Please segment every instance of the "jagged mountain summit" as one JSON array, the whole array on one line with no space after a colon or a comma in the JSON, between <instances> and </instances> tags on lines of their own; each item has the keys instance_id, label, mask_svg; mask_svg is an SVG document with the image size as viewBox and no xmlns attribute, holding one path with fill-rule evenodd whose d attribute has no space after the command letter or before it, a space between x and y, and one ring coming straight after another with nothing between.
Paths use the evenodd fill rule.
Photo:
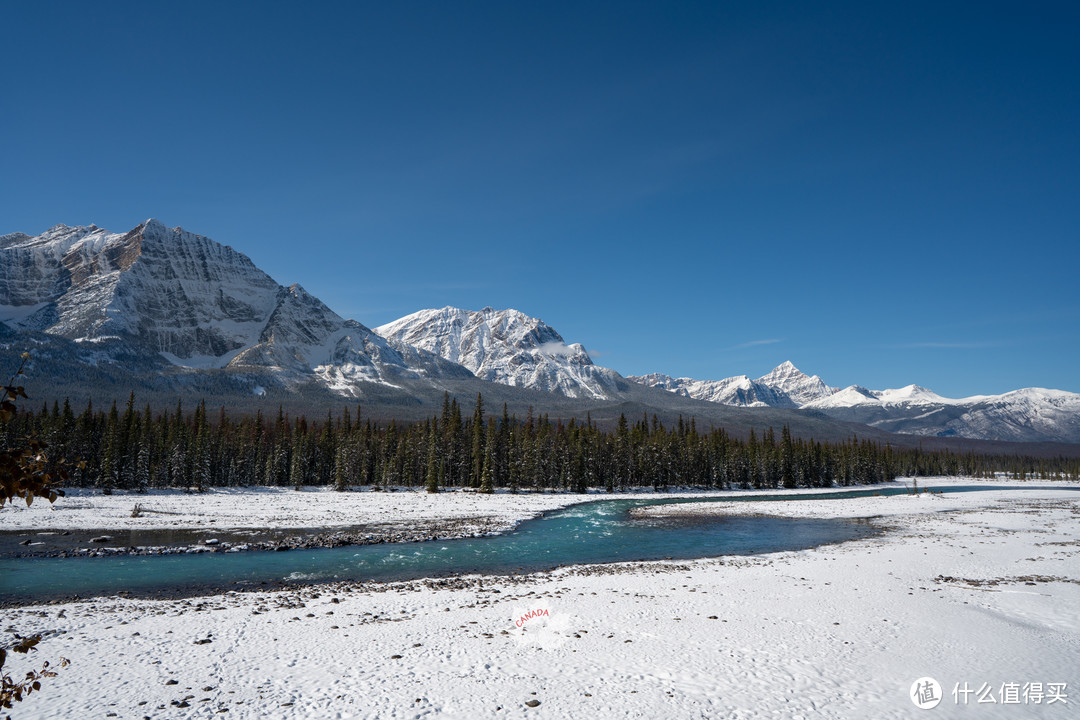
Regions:
<instances>
[{"instance_id":1,"label":"jagged mountain summit","mask_svg":"<svg viewBox=\"0 0 1080 720\"><path fill-rule=\"evenodd\" d=\"M732 377L716 381L703 381L690 378L673 378L660 372L641 376L628 376L629 380L648 386L661 388L686 397L740 407L761 407L794 408L799 406L781 389L771 387L759 381L755 381L744 375Z\"/></svg>"},{"instance_id":2,"label":"jagged mountain summit","mask_svg":"<svg viewBox=\"0 0 1080 720\"><path fill-rule=\"evenodd\" d=\"M477 312L449 307L423 310L375 328L375 332L390 340L424 349L466 367L481 379L506 385L559 393L571 398L614 399L627 387L625 380L615 372L595 365L581 344L567 344L559 333L542 321L513 309L497 310L487 307Z\"/></svg>"},{"instance_id":3,"label":"jagged mountain summit","mask_svg":"<svg viewBox=\"0 0 1080 720\"><path fill-rule=\"evenodd\" d=\"M396 346L357 322L343 319L298 285L283 287L259 269L245 255L212 240L150 219L126 233L111 233L95 226L73 227L58 225L36 237L18 234L0 236L0 321L19 331L40 331L83 344L125 344L159 355L173 365L191 369L273 369L281 378L312 379L343 395L360 394L365 383L397 386L403 381L465 374L462 368L415 348Z\"/></svg>"},{"instance_id":4,"label":"jagged mountain summit","mask_svg":"<svg viewBox=\"0 0 1080 720\"><path fill-rule=\"evenodd\" d=\"M801 371L791 361L785 361L767 374L759 378L756 382L784 394L794 403L799 406L818 399L828 397L838 390L827 385L817 375L809 376Z\"/></svg>"}]
</instances>

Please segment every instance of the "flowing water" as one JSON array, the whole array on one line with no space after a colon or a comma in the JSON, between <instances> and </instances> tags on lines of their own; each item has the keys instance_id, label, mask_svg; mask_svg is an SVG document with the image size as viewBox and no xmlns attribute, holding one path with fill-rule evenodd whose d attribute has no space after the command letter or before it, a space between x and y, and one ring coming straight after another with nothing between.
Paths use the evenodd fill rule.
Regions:
<instances>
[{"instance_id":1,"label":"flowing water","mask_svg":"<svg viewBox=\"0 0 1080 720\"><path fill-rule=\"evenodd\" d=\"M474 573L528 572L567 565L664 559L687 559L804 549L863 537L877 531L865 521L732 516L659 519L633 518L628 511L637 506L692 502L743 502L839 498L905 493L905 487L893 488L818 494L631 500L608 499L571 506L522 523L508 533L491 537L290 551L61 558L26 557L0 559L0 599L11 601L111 594L126 590L134 593L181 592L195 588L232 588L283 582L384 581ZM947 493L1004 488L954 485Z\"/></svg>"}]
</instances>

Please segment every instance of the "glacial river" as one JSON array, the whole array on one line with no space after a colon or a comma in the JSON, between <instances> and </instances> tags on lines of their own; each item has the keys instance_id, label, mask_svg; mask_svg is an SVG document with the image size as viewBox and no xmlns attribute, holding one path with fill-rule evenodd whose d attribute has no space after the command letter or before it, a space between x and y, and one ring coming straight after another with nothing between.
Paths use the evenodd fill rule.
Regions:
<instances>
[{"instance_id":1,"label":"glacial river","mask_svg":"<svg viewBox=\"0 0 1080 720\"><path fill-rule=\"evenodd\" d=\"M905 493L904 487L818 494L650 499L607 499L571 506L524 522L505 534L487 537L276 552L255 552L59 558L25 557L0 559L0 602L62 597L111 595L123 590L138 594L182 592L195 588L234 589L271 584L334 581L388 581L476 573L518 573L569 565L664 559L688 559L805 549L864 537L878 531L866 522L851 520L726 516L686 519L634 518L628 512L638 506L693 502L751 502L766 500L836 499ZM950 493L1005 488L980 486L952 486L944 489Z\"/></svg>"}]
</instances>

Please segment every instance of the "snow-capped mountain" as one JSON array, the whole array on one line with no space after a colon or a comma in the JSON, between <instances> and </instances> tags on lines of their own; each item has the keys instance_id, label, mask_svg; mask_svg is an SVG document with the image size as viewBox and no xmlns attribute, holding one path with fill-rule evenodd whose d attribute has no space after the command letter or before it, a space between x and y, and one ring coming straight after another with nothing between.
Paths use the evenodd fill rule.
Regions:
<instances>
[{"instance_id":1,"label":"snow-capped mountain","mask_svg":"<svg viewBox=\"0 0 1080 720\"><path fill-rule=\"evenodd\" d=\"M795 408L797 405L784 391L753 380L745 375L737 376L715 381L702 381L689 378L675 378L659 373L653 373L642 376L631 376L626 379L648 386L661 388L687 397L740 407L762 407Z\"/></svg>"},{"instance_id":2,"label":"snow-capped mountain","mask_svg":"<svg viewBox=\"0 0 1080 720\"><path fill-rule=\"evenodd\" d=\"M430 353L395 346L357 322L343 319L298 285L283 288L239 252L201 236L150 219L126 233L110 233L95 226L80 227L56 226L36 237L19 234L0 236L0 321L20 331L42 331L84 344L119 340L156 353L174 365L189 368L260 368L299 378L314 377L341 394L358 395L366 382L394 386L403 380L464 375L465 370Z\"/></svg>"},{"instance_id":3,"label":"snow-capped mountain","mask_svg":"<svg viewBox=\"0 0 1080 720\"><path fill-rule=\"evenodd\" d=\"M578 343L566 344L561 335L541 320L512 309L498 310L489 307L476 311L447 307L420 311L376 328L375 332L390 340L424 349L466 367L481 379L506 385L559 393L574 398L613 399L626 385L625 380L614 371L594 365L584 347Z\"/></svg>"}]
</instances>

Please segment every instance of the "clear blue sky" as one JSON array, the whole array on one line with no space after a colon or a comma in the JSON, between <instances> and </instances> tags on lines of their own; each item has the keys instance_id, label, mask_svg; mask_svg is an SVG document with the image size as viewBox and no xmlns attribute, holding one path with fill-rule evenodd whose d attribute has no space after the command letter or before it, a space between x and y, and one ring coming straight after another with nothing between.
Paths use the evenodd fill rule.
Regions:
<instances>
[{"instance_id":1,"label":"clear blue sky","mask_svg":"<svg viewBox=\"0 0 1080 720\"><path fill-rule=\"evenodd\" d=\"M833 384L897 387L914 381L951 397L1041 385L1080 392L1080 6L1074 3L689 3L579 2L161 3L157 2L5 2L0 17L0 231L37 233L59 222L126 231L151 215L234 246L284 285L297 281L341 313L372 327L425 307L513 307L541 318L624 375L654 371L711 379L744 373L757 377L786 359Z\"/></svg>"}]
</instances>

